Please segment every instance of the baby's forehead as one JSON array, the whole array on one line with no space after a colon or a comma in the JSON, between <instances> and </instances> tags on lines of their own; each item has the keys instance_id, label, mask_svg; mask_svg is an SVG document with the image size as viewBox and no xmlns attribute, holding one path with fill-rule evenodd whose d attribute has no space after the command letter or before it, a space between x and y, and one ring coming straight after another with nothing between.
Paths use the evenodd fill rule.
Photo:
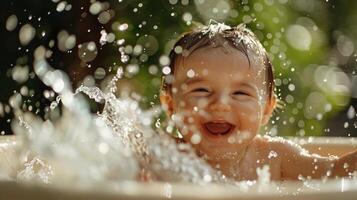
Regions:
<instances>
[{"instance_id":1,"label":"baby's forehead","mask_svg":"<svg viewBox=\"0 0 357 200\"><path fill-rule=\"evenodd\" d=\"M233 47L226 47L222 46L216 47L210 46L206 46L195 50L189 54L181 55L179 59L176 60L175 67L175 73L186 74L190 70L194 70L197 75L206 75L208 72L213 71L225 72L228 74L233 73L232 76L234 76L236 72L240 72L244 71L249 74L259 74L266 69L264 59L256 55L249 52L243 52ZM225 65L229 65L232 67L222 67Z\"/></svg>"}]
</instances>

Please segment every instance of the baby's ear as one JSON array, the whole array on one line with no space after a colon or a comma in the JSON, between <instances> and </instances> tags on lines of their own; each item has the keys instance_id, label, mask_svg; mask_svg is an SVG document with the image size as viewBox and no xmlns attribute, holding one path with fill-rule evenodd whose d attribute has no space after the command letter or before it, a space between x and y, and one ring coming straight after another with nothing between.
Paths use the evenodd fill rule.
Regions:
<instances>
[{"instance_id":1,"label":"baby's ear","mask_svg":"<svg viewBox=\"0 0 357 200\"><path fill-rule=\"evenodd\" d=\"M276 96L274 95L273 95L270 100L270 101L267 102L265 106L264 111L262 118L262 125L266 125L268 123L271 116L276 106L277 100Z\"/></svg>"},{"instance_id":2,"label":"baby's ear","mask_svg":"<svg viewBox=\"0 0 357 200\"><path fill-rule=\"evenodd\" d=\"M163 107L163 108L168 116L171 116L173 113L173 102L172 95L166 91L161 91L160 96L160 101Z\"/></svg>"}]
</instances>

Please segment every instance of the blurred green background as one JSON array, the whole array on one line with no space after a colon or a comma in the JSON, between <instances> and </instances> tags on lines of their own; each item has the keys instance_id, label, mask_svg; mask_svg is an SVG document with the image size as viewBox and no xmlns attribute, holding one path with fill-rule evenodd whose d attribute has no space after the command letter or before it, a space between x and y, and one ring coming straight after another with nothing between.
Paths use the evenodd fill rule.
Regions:
<instances>
[{"instance_id":1,"label":"blurred green background","mask_svg":"<svg viewBox=\"0 0 357 200\"><path fill-rule=\"evenodd\" d=\"M167 63L167 56L173 44L180 34L193 28L199 24L207 24L210 18L234 26L244 22L253 30L269 53L275 68L276 93L283 104L282 108L277 109L269 125L262 129L262 133L286 136L357 136L357 119L356 115L357 101L357 56L356 52L357 36L357 1L351 0L184 0L118 0L102 1L20 0L1 0L0 5L0 37L1 43L0 66L0 130L1 134L11 134L10 123L13 116L9 98L20 95L23 101L22 109L31 111L46 118L50 117L49 110L50 103L55 99L56 94L36 77L33 71L33 58L35 50L41 45L47 49L48 61L53 68L64 70L69 76L74 88L83 83L87 85L97 85L104 88L120 66L124 68L126 78L119 81L120 95L129 95L133 98L140 100L142 106L146 109L159 104L158 98L162 69ZM93 113L101 107L91 102Z\"/></svg>"}]
</instances>

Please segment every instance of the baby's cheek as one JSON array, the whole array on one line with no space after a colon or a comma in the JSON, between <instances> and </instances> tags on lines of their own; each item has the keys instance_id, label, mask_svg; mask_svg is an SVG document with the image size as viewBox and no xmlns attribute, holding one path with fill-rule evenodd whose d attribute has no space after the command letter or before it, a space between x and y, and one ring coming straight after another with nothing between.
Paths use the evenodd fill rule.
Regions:
<instances>
[{"instance_id":1,"label":"baby's cheek","mask_svg":"<svg viewBox=\"0 0 357 200\"><path fill-rule=\"evenodd\" d=\"M175 124L179 127L181 133L185 135L196 131L196 125L198 120L197 113L190 109L186 109L182 108L177 112L175 114L175 121L174 119Z\"/></svg>"},{"instance_id":2,"label":"baby's cheek","mask_svg":"<svg viewBox=\"0 0 357 200\"><path fill-rule=\"evenodd\" d=\"M193 144L197 144L201 142L201 136L198 142L195 136L196 135L202 136L201 135L198 121L196 121L194 116L188 116L184 118L184 124L180 130L181 133L185 141Z\"/></svg>"},{"instance_id":3,"label":"baby's cheek","mask_svg":"<svg viewBox=\"0 0 357 200\"><path fill-rule=\"evenodd\" d=\"M237 111L236 113L242 117L244 119L246 119L250 121L250 122L254 122L259 121L261 117L262 111L261 107L257 101L242 101L238 102L235 108Z\"/></svg>"}]
</instances>

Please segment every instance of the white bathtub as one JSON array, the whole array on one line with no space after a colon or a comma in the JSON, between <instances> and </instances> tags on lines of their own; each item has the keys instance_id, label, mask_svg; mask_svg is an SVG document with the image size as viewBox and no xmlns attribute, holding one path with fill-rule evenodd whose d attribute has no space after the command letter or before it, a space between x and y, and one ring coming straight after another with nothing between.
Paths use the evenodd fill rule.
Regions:
<instances>
[{"instance_id":1,"label":"white bathtub","mask_svg":"<svg viewBox=\"0 0 357 200\"><path fill-rule=\"evenodd\" d=\"M273 183L262 191L260 188L252 187L241 189L229 186L211 184L202 186L189 184L167 183L152 183L148 184L135 182L124 182L119 185L99 186L94 189L92 188L67 186L55 187L51 185L21 184L4 179L6 178L3 173L0 183L0 199L19 200L25 199L30 200L50 199L73 200L84 200L99 199L103 200L126 199L186 199L190 200L201 199L248 199L252 200L265 199L284 199L288 200L293 199L316 200L321 199L327 200L346 199L357 200L357 180L344 179L321 181L310 181L308 187L303 187L303 182L297 182ZM357 140L352 140L348 138L289 138L299 143L311 152L323 155L340 155L346 152L357 149ZM12 177L16 171L16 167L11 160L16 159L15 148L17 144L15 136L4 136L0 138L0 170L7 172ZM271 187L278 187L282 188L280 192L268 188Z\"/></svg>"}]
</instances>

